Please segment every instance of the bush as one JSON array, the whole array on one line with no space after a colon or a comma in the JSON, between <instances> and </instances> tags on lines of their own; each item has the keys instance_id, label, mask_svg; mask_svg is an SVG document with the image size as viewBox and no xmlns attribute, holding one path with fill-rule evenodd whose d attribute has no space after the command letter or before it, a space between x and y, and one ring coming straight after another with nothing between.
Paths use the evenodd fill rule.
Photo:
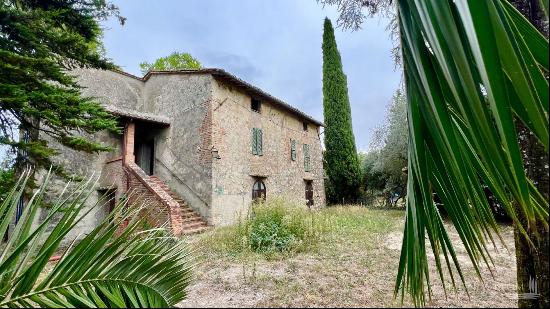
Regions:
<instances>
[{"instance_id":1,"label":"bush","mask_svg":"<svg viewBox=\"0 0 550 309\"><path fill-rule=\"evenodd\" d=\"M282 199L272 199L268 201L254 204L246 218L242 219L233 227L225 228L224 233L216 233L215 239L208 239L210 248L213 244L218 250L223 250L232 254L251 252L263 254L268 256L280 253L302 252L315 246L324 230L325 222L320 219L316 219L315 213L303 205L292 203Z\"/></svg>"},{"instance_id":2,"label":"bush","mask_svg":"<svg viewBox=\"0 0 550 309\"><path fill-rule=\"evenodd\" d=\"M279 200L254 205L249 219L245 223L249 241L250 247L254 252L271 252L275 251L280 252L288 251L296 247L302 243L308 238L314 234L312 227L312 218L305 209L297 208L291 208L285 205L283 201Z\"/></svg>"}]
</instances>

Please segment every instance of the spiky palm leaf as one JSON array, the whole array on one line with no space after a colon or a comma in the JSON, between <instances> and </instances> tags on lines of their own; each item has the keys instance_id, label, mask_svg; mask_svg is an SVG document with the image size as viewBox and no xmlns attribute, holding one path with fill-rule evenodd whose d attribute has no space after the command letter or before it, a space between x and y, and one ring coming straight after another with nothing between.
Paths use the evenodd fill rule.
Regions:
<instances>
[{"instance_id":1,"label":"spiky palm leaf","mask_svg":"<svg viewBox=\"0 0 550 309\"><path fill-rule=\"evenodd\" d=\"M430 295L426 237L430 243L435 256L436 267L443 282L442 255L454 285L453 263L462 282L464 278L454 250L432 195L435 191L456 229L478 274L481 262L491 265L491 257L487 249L487 242L493 242L493 235L498 235L498 227L493 217L481 186L482 182L489 187L526 237L525 230L537 222L543 222L548 229L548 202L526 176L514 123L516 117L530 129L547 151L549 146L548 115L548 84L544 76L548 71L548 41L513 7L505 0L398 0L403 58L408 100L409 142L408 190L406 222L395 294L408 290L417 306L425 303L425 290ZM525 218L530 226L520 226L518 217ZM514 203L519 206L516 212Z\"/></svg>"},{"instance_id":2,"label":"spiky palm leaf","mask_svg":"<svg viewBox=\"0 0 550 309\"><path fill-rule=\"evenodd\" d=\"M0 261L0 307L165 307L172 306L183 299L190 279L191 263L189 250L184 243L161 229L138 231L141 222L137 215L140 207L119 203L113 212L91 232L65 250L59 262L46 274L45 268L49 260L59 249L62 240L82 219L97 207L85 208L86 201L94 190L91 179L78 185L76 189L68 191L67 186L50 210L48 216L33 229L34 222L49 182L47 178L27 205L8 243L1 248ZM29 175L19 180L0 207L0 235L4 234L28 179ZM128 226L120 233L119 225L129 220ZM96 205L101 206L106 200L101 200ZM51 231L47 231L49 225L55 225Z\"/></svg>"}]
</instances>

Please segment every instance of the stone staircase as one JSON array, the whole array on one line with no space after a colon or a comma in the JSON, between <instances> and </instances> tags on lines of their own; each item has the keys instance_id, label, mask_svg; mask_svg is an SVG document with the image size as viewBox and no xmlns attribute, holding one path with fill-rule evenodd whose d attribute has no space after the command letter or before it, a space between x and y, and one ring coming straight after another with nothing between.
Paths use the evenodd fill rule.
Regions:
<instances>
[{"instance_id":1,"label":"stone staircase","mask_svg":"<svg viewBox=\"0 0 550 309\"><path fill-rule=\"evenodd\" d=\"M159 186L177 202L179 203L180 207L180 211L182 218L182 235L189 235L204 232L209 228L206 221L196 212L190 207L187 204L179 195L175 193L159 178L156 176L153 175L149 176L150 180L157 184Z\"/></svg>"}]
</instances>

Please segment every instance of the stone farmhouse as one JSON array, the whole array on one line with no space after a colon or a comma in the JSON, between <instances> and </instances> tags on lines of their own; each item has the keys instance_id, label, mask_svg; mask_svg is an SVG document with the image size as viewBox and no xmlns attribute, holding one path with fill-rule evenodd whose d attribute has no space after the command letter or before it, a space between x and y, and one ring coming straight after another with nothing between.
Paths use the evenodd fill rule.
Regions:
<instances>
[{"instance_id":1,"label":"stone farmhouse","mask_svg":"<svg viewBox=\"0 0 550 309\"><path fill-rule=\"evenodd\" d=\"M116 201L130 191L139 193L130 196L146 196L150 202L147 211L149 217L157 224L168 224L175 234L199 232L207 226L229 225L248 213L252 200L280 197L306 204L311 208L325 207L324 182L320 129L323 124L275 97L221 69L180 70L176 71L151 71L141 78L119 71L81 69L76 71L84 95L94 97L119 119L123 134L104 132L95 137L114 149L110 153L86 154L66 149L59 155L60 163L74 173L88 175L92 171L101 171L97 194L90 202L106 193ZM82 222L78 232L88 232L105 216L113 205L106 205L104 210Z\"/></svg>"}]
</instances>

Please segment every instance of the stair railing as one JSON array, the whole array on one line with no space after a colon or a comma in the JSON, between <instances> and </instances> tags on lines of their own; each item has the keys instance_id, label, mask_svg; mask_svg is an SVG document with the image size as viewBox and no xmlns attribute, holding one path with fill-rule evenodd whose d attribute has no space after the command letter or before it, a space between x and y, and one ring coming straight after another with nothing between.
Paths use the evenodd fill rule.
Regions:
<instances>
[{"instance_id":1,"label":"stair railing","mask_svg":"<svg viewBox=\"0 0 550 309\"><path fill-rule=\"evenodd\" d=\"M176 180L188 188L193 194L193 195L206 205L208 206L210 204L202 198L199 194L198 192L197 192L190 186L178 175L165 163L160 159L156 157L155 156L155 160L161 164Z\"/></svg>"}]
</instances>

